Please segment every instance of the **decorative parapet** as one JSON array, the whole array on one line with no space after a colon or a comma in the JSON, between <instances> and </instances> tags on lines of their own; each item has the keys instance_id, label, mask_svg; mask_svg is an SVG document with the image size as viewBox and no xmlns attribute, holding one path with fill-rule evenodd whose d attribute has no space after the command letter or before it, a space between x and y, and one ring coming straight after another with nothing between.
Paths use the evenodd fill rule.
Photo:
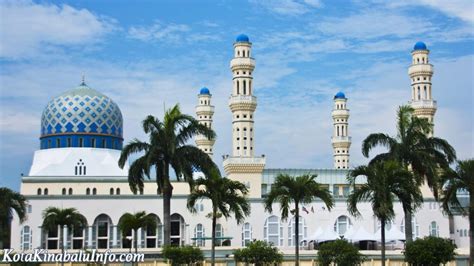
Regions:
<instances>
[{"instance_id":1,"label":"decorative parapet","mask_svg":"<svg viewBox=\"0 0 474 266\"><path fill-rule=\"evenodd\" d=\"M264 156L260 157L235 157L226 155L223 162L224 170L228 176L231 173L262 173L265 166L266 160Z\"/></svg>"}]
</instances>

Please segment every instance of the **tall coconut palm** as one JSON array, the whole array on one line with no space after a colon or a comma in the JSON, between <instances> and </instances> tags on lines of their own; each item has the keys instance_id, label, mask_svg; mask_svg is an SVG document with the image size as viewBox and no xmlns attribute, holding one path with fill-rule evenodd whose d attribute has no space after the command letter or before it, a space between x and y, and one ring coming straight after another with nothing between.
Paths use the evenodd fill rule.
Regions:
<instances>
[{"instance_id":1,"label":"tall coconut palm","mask_svg":"<svg viewBox=\"0 0 474 266\"><path fill-rule=\"evenodd\" d=\"M60 248L64 254L65 245L63 237L63 228L67 226L69 233L74 229L81 229L81 230L87 226L87 221L83 215L78 212L75 208L65 208L63 209L55 207L47 207L43 212L43 221L42 228L46 229L50 231L58 230L59 226L59 240Z\"/></svg>"},{"instance_id":2,"label":"tall coconut palm","mask_svg":"<svg viewBox=\"0 0 474 266\"><path fill-rule=\"evenodd\" d=\"M401 166L408 170L412 170L416 181L417 185L421 185L426 181L427 185L431 188L434 194L435 198L438 198L439 183L439 179L437 175L439 168L444 168L454 161L456 157L455 149L445 140L440 138L427 136L433 129L433 125L427 119L419 118L414 115L414 109L409 106L401 106L398 111L397 116L397 135L393 137L383 133L377 133L371 134L363 141L362 148L362 152L365 157L369 157L369 153L374 147L381 146L388 149L388 151L377 155L371 160L371 163L383 160L395 160L399 162ZM412 216L415 209L411 206L406 205L410 202L405 202L403 205L405 216L405 234L407 243L412 241ZM412 202L411 205L420 203Z\"/></svg>"},{"instance_id":3,"label":"tall coconut palm","mask_svg":"<svg viewBox=\"0 0 474 266\"><path fill-rule=\"evenodd\" d=\"M285 174L279 174L276 178L268 195L264 202L265 208L268 212L272 213L272 205L278 202L280 206L282 219L285 220L288 218L289 212L294 213L295 225L295 251L296 261L295 265L299 266L299 210L302 205L310 203L317 198L321 199L330 211L334 205L332 197L327 189L323 187L315 180L317 176L315 175L304 175L295 177ZM293 209L290 211L291 206L292 202L294 204Z\"/></svg>"},{"instance_id":4,"label":"tall coconut palm","mask_svg":"<svg viewBox=\"0 0 474 266\"><path fill-rule=\"evenodd\" d=\"M136 254L138 252L137 237L137 233L140 228L144 229L147 228L152 228L157 229L157 224L156 220L153 216L149 215L144 211L140 211L133 214L129 213L125 213L120 219L118 223L118 227L121 232L123 237L126 237L127 233L133 231L133 240L135 251Z\"/></svg>"},{"instance_id":5,"label":"tall coconut palm","mask_svg":"<svg viewBox=\"0 0 474 266\"><path fill-rule=\"evenodd\" d=\"M26 198L22 195L10 189L5 187L0 187L0 231L3 232L0 236L0 243L3 243L3 239L9 238L10 234L10 225L9 227L11 217L13 217L13 212L15 212L19 218L20 222L24 222L27 218L26 205ZM4 248L1 245L0 248Z\"/></svg>"},{"instance_id":6,"label":"tall coconut palm","mask_svg":"<svg viewBox=\"0 0 474 266\"><path fill-rule=\"evenodd\" d=\"M441 184L444 185L442 190L441 199L443 209L449 214L452 215L454 210L460 212L464 215L468 215L469 219L470 233L470 265L473 265L474 261L474 238L473 234L474 226L474 159L468 159L470 160L459 161L455 171L449 168L442 173L441 178ZM461 205L457 196L457 191L464 190L469 193L469 207L466 211L465 206Z\"/></svg>"},{"instance_id":7,"label":"tall coconut palm","mask_svg":"<svg viewBox=\"0 0 474 266\"><path fill-rule=\"evenodd\" d=\"M183 179L192 185L193 179L193 171L198 170L206 171L215 165L207 154L198 148L194 146L187 144L192 137L198 135L203 135L209 138L215 138L215 132L199 122L191 116L181 113L179 106L176 105L165 112L163 122L150 115L144 120L142 124L144 132L149 135L149 141L145 142L137 139L133 140L124 147L119 160L119 166L123 168L129 157L133 154L138 153L143 155L130 164L128 180L131 189L135 194L138 190L143 191L143 184L145 177L150 178L150 171L153 169L156 175L156 182L158 186L158 191L163 197L164 241L165 245L170 244L170 231L171 227L170 216L170 204L173 191L173 187L170 180L170 168L174 169L178 182Z\"/></svg>"},{"instance_id":8,"label":"tall coconut palm","mask_svg":"<svg viewBox=\"0 0 474 266\"><path fill-rule=\"evenodd\" d=\"M187 208L194 213L197 211L194 206L198 200L209 199L212 204L212 210L211 214L212 222L212 233L211 256L211 261L212 265L215 265L215 258L216 226L217 218L221 216L225 217L226 219L233 215L238 224L244 221L246 216L250 215L250 205L246 197L248 190L244 184L240 182L231 180L221 176L217 168L210 169L210 173L203 178L198 178L195 182L195 188L188 197L187 204Z\"/></svg>"},{"instance_id":9,"label":"tall coconut palm","mask_svg":"<svg viewBox=\"0 0 474 266\"><path fill-rule=\"evenodd\" d=\"M370 164L367 166L359 166L349 172L348 177L348 181L353 190L350 194L347 201L348 205L348 211L355 216L361 216L356 205L360 202L369 202L371 203L374 214L380 222L381 226L382 258L382 265L385 266L385 227L386 223L391 221L395 216L393 205L394 200L407 201L405 200L416 201L421 195L420 188L416 184L412 173L400 166L399 162L393 161L383 161ZM366 182L358 185L355 181L365 175Z\"/></svg>"}]
</instances>

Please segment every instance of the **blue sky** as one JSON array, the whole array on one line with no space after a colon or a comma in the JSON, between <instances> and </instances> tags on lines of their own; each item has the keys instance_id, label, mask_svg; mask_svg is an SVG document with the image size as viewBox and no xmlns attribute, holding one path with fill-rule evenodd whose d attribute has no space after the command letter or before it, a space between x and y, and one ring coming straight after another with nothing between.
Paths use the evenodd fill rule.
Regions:
<instances>
[{"instance_id":1,"label":"blue sky","mask_svg":"<svg viewBox=\"0 0 474 266\"><path fill-rule=\"evenodd\" d=\"M118 1L106 0L101 1L0 1L0 185L19 189L21 173L28 173L34 151L38 149L41 113L49 99L79 84L83 73L88 85L110 96L121 108L125 121L124 135L126 141L136 137L145 138L138 124L148 113L162 117L164 108L179 102L184 112L193 114L198 90L205 85L210 88L216 108L214 124L218 137L215 147L215 161L221 165L221 155L231 152L231 114L226 102L231 91L231 77L229 62L232 56L232 44L237 34L246 33L253 43L253 54L257 61L254 77L255 92L259 103L256 114L256 154L266 154L268 168L332 168L332 151L330 140L332 129L331 111L333 95L340 90L345 91L351 112L349 132L353 139L350 158L354 166L367 162L360 152L361 141L372 132L395 133L395 113L398 106L410 100L410 89L407 68L410 63L410 52L415 42L422 40L429 46L431 61L434 65L433 96L438 102L438 111L435 118L435 134L448 140L457 150L459 159L474 158L474 94L474 4L470 1L378 1L275 0L271 1Z\"/></svg>"}]
</instances>

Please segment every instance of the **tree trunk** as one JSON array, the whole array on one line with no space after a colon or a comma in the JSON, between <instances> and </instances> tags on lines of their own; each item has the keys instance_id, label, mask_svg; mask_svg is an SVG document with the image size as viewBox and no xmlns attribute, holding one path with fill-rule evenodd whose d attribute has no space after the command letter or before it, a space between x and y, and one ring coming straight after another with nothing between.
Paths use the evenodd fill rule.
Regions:
<instances>
[{"instance_id":1,"label":"tree trunk","mask_svg":"<svg viewBox=\"0 0 474 266\"><path fill-rule=\"evenodd\" d=\"M59 241L62 253L62 256L61 265L64 265L64 249L65 251L64 244L64 226L60 225L60 237Z\"/></svg>"},{"instance_id":2,"label":"tree trunk","mask_svg":"<svg viewBox=\"0 0 474 266\"><path fill-rule=\"evenodd\" d=\"M381 219L381 240L382 248L381 253L382 266L385 266L385 221L386 223L385 219Z\"/></svg>"},{"instance_id":3,"label":"tree trunk","mask_svg":"<svg viewBox=\"0 0 474 266\"><path fill-rule=\"evenodd\" d=\"M134 230L134 234L133 239L135 251L136 255L138 252L137 237L138 230Z\"/></svg>"},{"instance_id":4,"label":"tree trunk","mask_svg":"<svg viewBox=\"0 0 474 266\"><path fill-rule=\"evenodd\" d=\"M404 207L404 222L405 240L406 240L405 243L409 243L413 241L413 237L412 218L412 213L407 210L408 209Z\"/></svg>"},{"instance_id":5,"label":"tree trunk","mask_svg":"<svg viewBox=\"0 0 474 266\"><path fill-rule=\"evenodd\" d=\"M299 207L298 202L295 202L295 261L295 266L299 266Z\"/></svg>"},{"instance_id":6,"label":"tree trunk","mask_svg":"<svg viewBox=\"0 0 474 266\"><path fill-rule=\"evenodd\" d=\"M474 193L470 192L470 196L469 215L469 222L470 230L469 228L470 235L469 233L470 239L470 248L469 265L473 265L474 261L474 231L473 233L474 227Z\"/></svg>"},{"instance_id":7,"label":"tree trunk","mask_svg":"<svg viewBox=\"0 0 474 266\"><path fill-rule=\"evenodd\" d=\"M211 265L214 266L215 264L215 250L216 232L215 232L217 216L217 212L214 208L212 216L212 235L211 252Z\"/></svg>"},{"instance_id":8,"label":"tree trunk","mask_svg":"<svg viewBox=\"0 0 474 266\"><path fill-rule=\"evenodd\" d=\"M173 189L173 188L170 182L169 175L169 164L165 163L163 181L163 216L164 222L163 226L164 228L163 233L164 241L164 245L170 245L171 243L170 235L171 231L170 210L171 200ZM179 242L178 245L179 247Z\"/></svg>"}]
</instances>

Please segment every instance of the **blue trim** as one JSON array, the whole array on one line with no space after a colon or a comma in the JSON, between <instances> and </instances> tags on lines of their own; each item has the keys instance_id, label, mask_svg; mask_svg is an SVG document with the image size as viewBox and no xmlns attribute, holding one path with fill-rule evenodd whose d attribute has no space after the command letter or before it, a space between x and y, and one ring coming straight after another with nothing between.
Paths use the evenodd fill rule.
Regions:
<instances>
[{"instance_id":1,"label":"blue trim","mask_svg":"<svg viewBox=\"0 0 474 266\"><path fill-rule=\"evenodd\" d=\"M79 142L82 137L83 143L83 147L92 147L92 140L95 139L95 148L103 148L121 150L123 146L123 139L119 137L88 134L80 135L82 134L74 134L68 135L61 135L42 137L40 140L40 149L59 148L68 148L68 139L71 139L71 147L80 147ZM57 142L59 139L60 145L58 148ZM105 148L102 144L105 139Z\"/></svg>"}]
</instances>

